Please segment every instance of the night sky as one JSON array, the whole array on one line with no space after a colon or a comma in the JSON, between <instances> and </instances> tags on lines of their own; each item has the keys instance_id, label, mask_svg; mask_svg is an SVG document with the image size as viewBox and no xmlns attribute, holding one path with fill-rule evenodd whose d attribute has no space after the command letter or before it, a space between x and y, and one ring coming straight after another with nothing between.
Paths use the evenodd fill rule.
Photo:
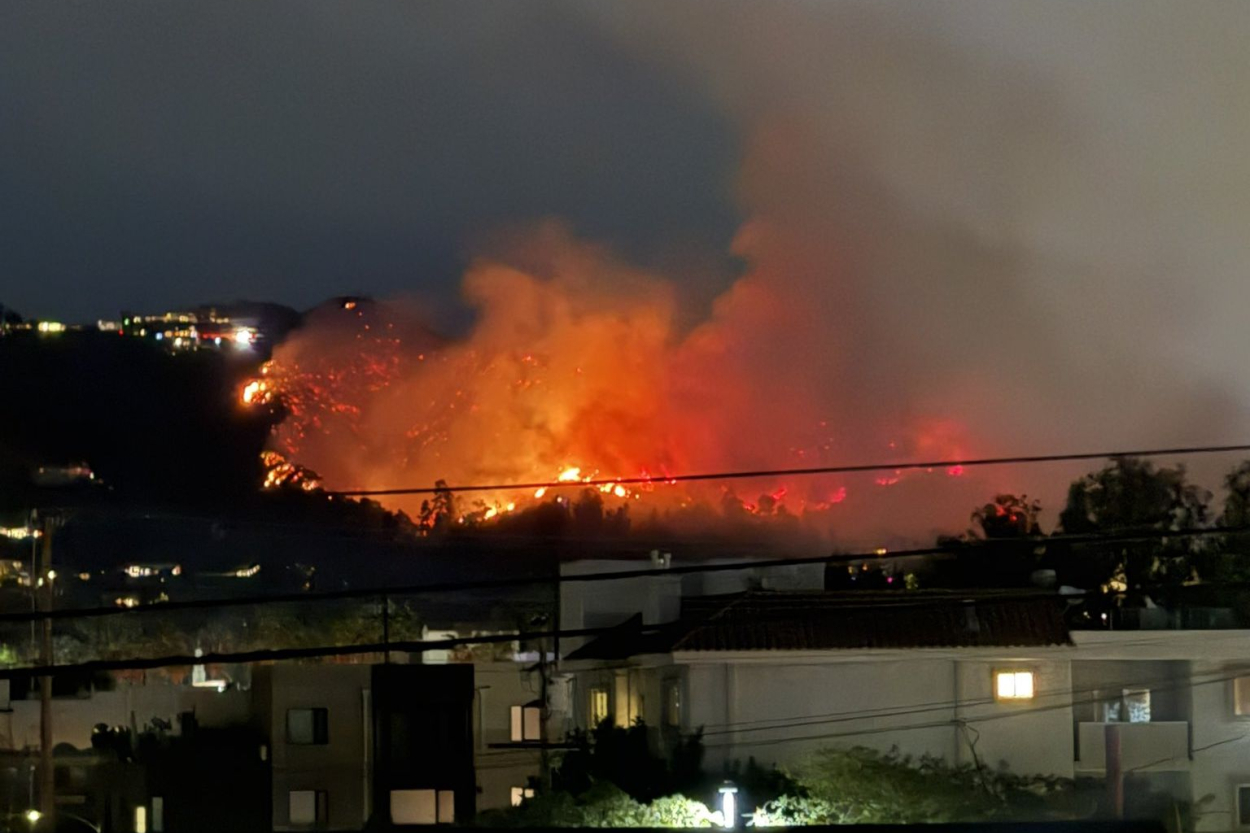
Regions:
<instances>
[{"instance_id":1,"label":"night sky","mask_svg":"<svg viewBox=\"0 0 1250 833\"><path fill-rule=\"evenodd\" d=\"M123 308L150 309L245 297L307 308L334 294L412 295L438 328L463 330L472 315L459 301L462 271L495 234L554 218L572 235L664 278L682 303L682 327L717 319L751 354L752 370L787 391L819 389L832 400L886 407L902 421L955 414L990 446L1014 449L1137 442L1217 442L1241 438L1250 397L1245 318L1250 300L1250 49L1250 6L1215 2L1138 4L1071 2L644 2L130 3L119 5L38 1L0 5L0 301L29 314L90 321ZM746 288L714 299L746 275ZM752 305L748 289L772 300Z\"/></svg>"},{"instance_id":2,"label":"night sky","mask_svg":"<svg viewBox=\"0 0 1250 833\"><path fill-rule=\"evenodd\" d=\"M710 388L708 412L724 423L717 447L738 448L740 436L774 436L782 446L814 425L831 426L839 460L889 456L894 436L931 437L941 452L1024 453L1244 442L1250 410L1246 315L1250 302L1250 5L1213 2L1151 4L966 0L957 2L700 0L617 2L246 2L97 4L37 1L0 4L0 302L29 315L79 320L243 298L308 308L336 294L406 297L430 326L506 352L552 336L551 318L526 321L510 299L463 296L462 274L502 239L565 239L581 274L564 284L577 309L627 301L620 262L649 273L675 300L674 324L657 347L658 385L688 377ZM1057 490L1067 474L1036 483L1010 472L976 489ZM683 357L711 343L707 372L691 373ZM1203 478L1214 487L1226 461L1214 461ZM503 320L519 337L493 346Z\"/></svg>"},{"instance_id":3,"label":"night sky","mask_svg":"<svg viewBox=\"0 0 1250 833\"><path fill-rule=\"evenodd\" d=\"M9 3L0 11L0 107L6 127L0 161L0 301L33 315L91 320L125 308L147 309L245 297L308 306L334 294L417 292L442 302L454 296L460 270L477 237L504 225L553 216L645 263L698 263L717 271L731 267L725 252L739 218L731 197L737 137L723 115L699 91L628 53L592 20L550 3L135 3L122 5Z\"/></svg>"}]
</instances>

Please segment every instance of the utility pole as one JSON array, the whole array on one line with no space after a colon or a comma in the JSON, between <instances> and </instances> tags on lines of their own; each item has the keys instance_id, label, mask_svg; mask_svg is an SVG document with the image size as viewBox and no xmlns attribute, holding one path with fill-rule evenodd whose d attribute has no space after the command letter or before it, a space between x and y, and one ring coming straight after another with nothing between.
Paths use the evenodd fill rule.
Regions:
<instances>
[{"instance_id":1,"label":"utility pole","mask_svg":"<svg viewBox=\"0 0 1250 833\"><path fill-rule=\"evenodd\" d=\"M39 808L50 829L55 826L55 793L53 747L52 676L46 675L40 677L40 727ZM39 609L44 612L52 611L54 587L53 582L55 574L52 569L52 547L53 533L57 523L56 517L45 513L43 517L42 544L40 551L38 577L32 576L33 590L39 600ZM40 664L46 666L53 664L52 623L50 617L40 621L41 631Z\"/></svg>"},{"instance_id":2,"label":"utility pole","mask_svg":"<svg viewBox=\"0 0 1250 833\"><path fill-rule=\"evenodd\" d=\"M1105 725L1104 732L1105 762L1105 774L1108 793L1108 802L1114 818L1121 820L1124 816L1124 791L1121 749L1121 737L1118 723L1109 722Z\"/></svg>"},{"instance_id":3,"label":"utility pole","mask_svg":"<svg viewBox=\"0 0 1250 833\"><path fill-rule=\"evenodd\" d=\"M543 794L550 794L551 786L550 755L548 745L548 723L550 718L549 697L549 671L547 659L547 646L544 639L540 644L539 668L540 678L540 781Z\"/></svg>"},{"instance_id":4,"label":"utility pole","mask_svg":"<svg viewBox=\"0 0 1250 833\"><path fill-rule=\"evenodd\" d=\"M389 645L390 639L389 612L389 596L384 593L381 597L381 612L384 650L384 664L390 665L391 660L391 654Z\"/></svg>"}]
</instances>

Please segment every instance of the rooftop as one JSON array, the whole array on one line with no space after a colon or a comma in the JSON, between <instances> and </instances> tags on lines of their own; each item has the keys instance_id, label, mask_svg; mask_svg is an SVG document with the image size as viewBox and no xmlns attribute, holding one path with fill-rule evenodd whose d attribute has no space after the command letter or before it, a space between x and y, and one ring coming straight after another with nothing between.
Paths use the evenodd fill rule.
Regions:
<instances>
[{"instance_id":1,"label":"rooftop","mask_svg":"<svg viewBox=\"0 0 1250 833\"><path fill-rule=\"evenodd\" d=\"M639 615L570 654L569 659L612 659L650 653L686 651L782 651L975 647L1030 647L1072 644L1063 616L1063 604L1058 597L1033 591L982 591L948 591L816 592L808 591L751 591L724 596L683 598L681 616L673 623L645 628Z\"/></svg>"}]
</instances>

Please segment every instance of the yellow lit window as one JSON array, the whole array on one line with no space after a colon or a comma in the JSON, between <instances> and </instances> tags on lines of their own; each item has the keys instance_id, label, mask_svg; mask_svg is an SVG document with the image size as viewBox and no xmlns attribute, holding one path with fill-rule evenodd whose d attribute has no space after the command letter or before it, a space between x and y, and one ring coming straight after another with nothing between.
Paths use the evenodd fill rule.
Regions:
<instances>
[{"instance_id":1,"label":"yellow lit window","mask_svg":"<svg viewBox=\"0 0 1250 833\"><path fill-rule=\"evenodd\" d=\"M1033 673L1029 671L1000 671L995 673L995 690L996 698L1000 700L1015 700L1032 699L1034 695L1034 686Z\"/></svg>"},{"instance_id":2,"label":"yellow lit window","mask_svg":"<svg viewBox=\"0 0 1250 833\"><path fill-rule=\"evenodd\" d=\"M609 718L609 695L606 688L592 688L589 692L589 721L591 729L597 726Z\"/></svg>"}]
</instances>

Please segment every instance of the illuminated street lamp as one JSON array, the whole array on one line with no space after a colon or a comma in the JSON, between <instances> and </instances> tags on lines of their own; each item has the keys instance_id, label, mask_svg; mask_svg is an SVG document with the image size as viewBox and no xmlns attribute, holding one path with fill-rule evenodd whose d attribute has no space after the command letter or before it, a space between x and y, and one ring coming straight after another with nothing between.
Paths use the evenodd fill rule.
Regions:
<instances>
[{"instance_id":1,"label":"illuminated street lamp","mask_svg":"<svg viewBox=\"0 0 1250 833\"><path fill-rule=\"evenodd\" d=\"M736 796L738 789L732 782L726 781L718 790L721 800L722 827L727 830L733 829L736 825Z\"/></svg>"}]
</instances>

